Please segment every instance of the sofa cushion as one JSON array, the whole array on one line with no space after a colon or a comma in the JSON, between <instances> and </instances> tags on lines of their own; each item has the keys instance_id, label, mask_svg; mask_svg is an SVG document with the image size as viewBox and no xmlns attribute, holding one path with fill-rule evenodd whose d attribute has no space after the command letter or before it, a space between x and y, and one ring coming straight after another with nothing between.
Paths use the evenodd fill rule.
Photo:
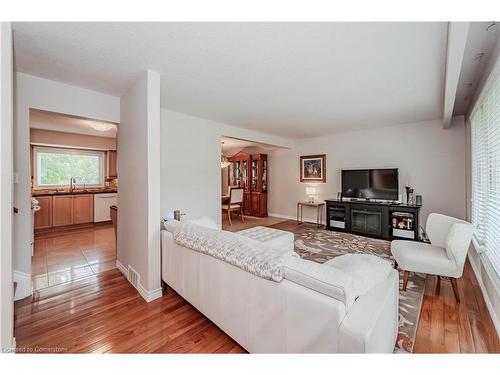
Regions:
<instances>
[{"instance_id":1,"label":"sofa cushion","mask_svg":"<svg viewBox=\"0 0 500 375\"><path fill-rule=\"evenodd\" d=\"M289 258L284 265L284 277L288 280L305 287L334 298L344 303L348 310L354 301L354 297L352 287L352 278L340 269L335 269L315 262L297 258Z\"/></svg>"},{"instance_id":2,"label":"sofa cushion","mask_svg":"<svg viewBox=\"0 0 500 375\"><path fill-rule=\"evenodd\" d=\"M290 251L294 251L294 234L290 232L267 227L258 226L236 232L240 235L262 242L271 247L281 249L286 249Z\"/></svg>"},{"instance_id":3,"label":"sofa cushion","mask_svg":"<svg viewBox=\"0 0 500 375\"><path fill-rule=\"evenodd\" d=\"M445 249L440 247L425 243L413 241L395 240L391 244L391 251L395 259L398 263L401 269L409 271L419 272L444 276L450 276L454 277L455 266L455 262L449 259Z\"/></svg>"},{"instance_id":4,"label":"sofa cushion","mask_svg":"<svg viewBox=\"0 0 500 375\"><path fill-rule=\"evenodd\" d=\"M346 254L334 258L324 263L327 266L336 268L341 270L350 276L353 282L353 287L352 287L355 298L365 294L371 290L376 285L386 280L392 269L391 263L377 256L368 254Z\"/></svg>"}]
</instances>

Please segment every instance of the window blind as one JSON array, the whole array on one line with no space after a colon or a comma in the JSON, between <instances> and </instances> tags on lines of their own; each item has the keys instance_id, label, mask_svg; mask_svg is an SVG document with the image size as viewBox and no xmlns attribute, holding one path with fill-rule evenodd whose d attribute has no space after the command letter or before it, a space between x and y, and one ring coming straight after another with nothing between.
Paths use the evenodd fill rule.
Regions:
<instances>
[{"instance_id":1,"label":"window blind","mask_svg":"<svg viewBox=\"0 0 500 375\"><path fill-rule=\"evenodd\" d=\"M500 276L500 77L497 76L489 87L481 102L476 107L471 117L472 169L472 222L474 226L474 241L480 252L484 252L491 262L496 272Z\"/></svg>"}]
</instances>

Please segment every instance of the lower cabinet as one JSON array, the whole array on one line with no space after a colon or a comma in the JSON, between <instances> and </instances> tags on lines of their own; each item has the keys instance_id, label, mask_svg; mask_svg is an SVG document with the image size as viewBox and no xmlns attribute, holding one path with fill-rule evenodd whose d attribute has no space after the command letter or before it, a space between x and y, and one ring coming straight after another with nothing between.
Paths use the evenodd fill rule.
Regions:
<instances>
[{"instance_id":1,"label":"lower cabinet","mask_svg":"<svg viewBox=\"0 0 500 375\"><path fill-rule=\"evenodd\" d=\"M244 215L252 215L251 209L252 205L252 200L251 193L246 193L246 191L243 195L243 211Z\"/></svg>"},{"instance_id":2,"label":"lower cabinet","mask_svg":"<svg viewBox=\"0 0 500 375\"><path fill-rule=\"evenodd\" d=\"M93 202L94 204L93 194L82 194L80 195L73 195L73 224L77 224L93 222L94 211Z\"/></svg>"},{"instance_id":3,"label":"lower cabinet","mask_svg":"<svg viewBox=\"0 0 500 375\"><path fill-rule=\"evenodd\" d=\"M34 222L34 229L40 229L77 224L92 223L94 218L94 214L93 203L94 203L93 194L76 194L74 195L65 195L43 196L35 197L39 202L40 210L35 213Z\"/></svg>"},{"instance_id":4,"label":"lower cabinet","mask_svg":"<svg viewBox=\"0 0 500 375\"><path fill-rule=\"evenodd\" d=\"M53 196L52 222L53 227L69 225L73 224L73 195L61 195L59 196Z\"/></svg>"},{"instance_id":5,"label":"lower cabinet","mask_svg":"<svg viewBox=\"0 0 500 375\"><path fill-rule=\"evenodd\" d=\"M251 212L252 216L255 216L264 217L268 215L267 210L267 193L256 192L252 192L251 195Z\"/></svg>"},{"instance_id":6,"label":"lower cabinet","mask_svg":"<svg viewBox=\"0 0 500 375\"><path fill-rule=\"evenodd\" d=\"M40 196L42 197L37 197L38 203L40 210L35 212L34 221L34 229L38 229L49 228L52 226L52 196Z\"/></svg>"}]
</instances>

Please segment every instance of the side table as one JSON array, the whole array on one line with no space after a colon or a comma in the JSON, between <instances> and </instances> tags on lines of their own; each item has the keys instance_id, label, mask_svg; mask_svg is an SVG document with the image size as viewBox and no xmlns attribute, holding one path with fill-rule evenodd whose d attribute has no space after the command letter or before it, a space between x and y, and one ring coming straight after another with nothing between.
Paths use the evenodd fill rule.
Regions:
<instances>
[{"instance_id":1,"label":"side table","mask_svg":"<svg viewBox=\"0 0 500 375\"><path fill-rule=\"evenodd\" d=\"M312 203L308 202L298 202L297 205L296 212L297 224L302 224L303 222L303 207L305 206L316 207L317 212L316 215L316 223L319 228L323 225L321 224L323 217L323 206L325 206L325 202L316 202Z\"/></svg>"}]
</instances>

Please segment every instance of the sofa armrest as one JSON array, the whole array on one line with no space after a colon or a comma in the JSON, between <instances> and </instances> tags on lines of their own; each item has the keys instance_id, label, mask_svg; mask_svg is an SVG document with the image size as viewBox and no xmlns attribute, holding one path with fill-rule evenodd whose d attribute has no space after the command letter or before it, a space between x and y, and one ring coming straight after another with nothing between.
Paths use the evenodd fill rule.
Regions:
<instances>
[{"instance_id":1,"label":"sofa armrest","mask_svg":"<svg viewBox=\"0 0 500 375\"><path fill-rule=\"evenodd\" d=\"M288 280L300 285L336 299L344 303L347 311L354 302L354 296L352 292L352 280L350 276L341 270L323 265L315 262L297 258L289 258L284 265L284 277Z\"/></svg>"},{"instance_id":2,"label":"sofa armrest","mask_svg":"<svg viewBox=\"0 0 500 375\"><path fill-rule=\"evenodd\" d=\"M348 353L392 353L396 341L398 328L399 284L399 275L396 270L392 270L387 279L376 285L367 293L359 297L354 303L349 311L344 318L340 326L339 337L339 352Z\"/></svg>"}]
</instances>

